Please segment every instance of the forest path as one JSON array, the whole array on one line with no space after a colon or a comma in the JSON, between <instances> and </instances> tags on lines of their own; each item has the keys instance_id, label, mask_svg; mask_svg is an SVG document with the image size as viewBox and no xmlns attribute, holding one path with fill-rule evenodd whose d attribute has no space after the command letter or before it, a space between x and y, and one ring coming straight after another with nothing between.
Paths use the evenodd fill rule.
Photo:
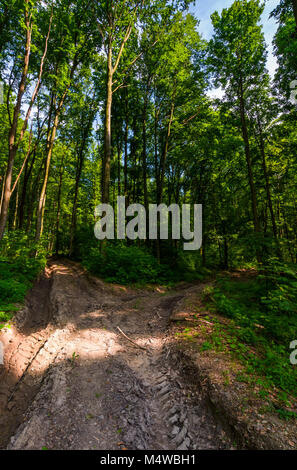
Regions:
<instances>
[{"instance_id":1,"label":"forest path","mask_svg":"<svg viewBox=\"0 0 297 470\"><path fill-rule=\"evenodd\" d=\"M174 341L168 328L170 314L174 306L191 287L169 291L141 289L137 290L109 285L91 276L76 263L67 262L51 263L47 268L45 274L35 285L28 297L26 307L16 318L16 325L0 334L5 347L5 363L0 372L0 447L12 449L149 449L153 450L166 449L223 449L232 447L221 426L212 415L199 391L187 383L177 361L173 362L169 353L170 342ZM135 344L128 340L125 335L129 337Z\"/></svg>"}]
</instances>

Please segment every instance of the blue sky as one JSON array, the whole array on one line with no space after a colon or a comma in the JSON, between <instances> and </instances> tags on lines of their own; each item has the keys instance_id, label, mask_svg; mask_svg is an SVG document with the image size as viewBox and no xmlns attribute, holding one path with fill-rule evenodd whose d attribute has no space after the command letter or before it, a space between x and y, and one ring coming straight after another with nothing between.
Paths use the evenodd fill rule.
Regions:
<instances>
[{"instance_id":1,"label":"blue sky","mask_svg":"<svg viewBox=\"0 0 297 470\"><path fill-rule=\"evenodd\" d=\"M199 31L205 39L210 39L213 32L210 15L215 11L221 12L223 8L228 8L232 4L234 0L196 0L196 4L191 7L190 9L200 21ZM278 4L280 0L266 0L266 5L262 17L263 30L268 48L268 54L267 67L271 76L273 76L277 66L276 58L273 55L272 41L277 28L277 25L274 20L269 18L271 12ZM209 93L214 96L219 96L222 92L213 90Z\"/></svg>"}]
</instances>

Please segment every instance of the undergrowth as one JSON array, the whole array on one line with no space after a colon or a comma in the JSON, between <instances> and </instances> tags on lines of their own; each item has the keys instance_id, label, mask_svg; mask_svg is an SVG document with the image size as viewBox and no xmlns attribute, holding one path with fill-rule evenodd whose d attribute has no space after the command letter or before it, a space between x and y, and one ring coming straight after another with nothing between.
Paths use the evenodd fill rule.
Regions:
<instances>
[{"instance_id":1,"label":"undergrowth","mask_svg":"<svg viewBox=\"0 0 297 470\"><path fill-rule=\"evenodd\" d=\"M0 329L7 325L15 313L21 306L24 300L27 291L31 288L32 284L40 272L45 266L46 262L46 258L43 251L39 245L39 253L38 257L32 257L32 251L35 247L29 243L28 237L21 232L10 233L9 237L5 237L1 245L0 260Z\"/></svg>"},{"instance_id":2,"label":"undergrowth","mask_svg":"<svg viewBox=\"0 0 297 470\"><path fill-rule=\"evenodd\" d=\"M297 397L297 367L290 363L290 343L297 339L297 266L285 264L272 260L262 271L258 276L240 280L227 277L220 278L213 287L206 289L204 294L210 309L228 318L228 322L223 323L217 318L212 318L213 326L212 332L208 340L203 345L203 349L229 350L244 366L245 372L238 377L239 380L250 383L254 381L260 386L260 395L264 398L269 396L269 391L276 387L278 391L278 401L281 405L273 405L279 416L285 419L296 418L297 414L285 408L290 404L290 396Z\"/></svg>"},{"instance_id":3,"label":"undergrowth","mask_svg":"<svg viewBox=\"0 0 297 470\"><path fill-rule=\"evenodd\" d=\"M132 245L110 244L101 253L98 247L91 247L89 251L83 254L82 263L91 273L101 277L111 283L144 285L149 284L165 284L170 286L182 281L202 280L209 271L201 269L196 269L195 263L191 266L191 259L187 259L184 255L177 255L173 261L168 257L163 260L159 263L154 255L144 248Z\"/></svg>"}]
</instances>

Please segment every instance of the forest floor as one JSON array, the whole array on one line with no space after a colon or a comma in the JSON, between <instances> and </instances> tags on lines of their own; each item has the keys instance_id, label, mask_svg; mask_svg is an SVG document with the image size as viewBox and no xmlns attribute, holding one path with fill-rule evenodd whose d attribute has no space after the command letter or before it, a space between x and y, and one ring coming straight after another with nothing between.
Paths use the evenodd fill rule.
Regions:
<instances>
[{"instance_id":1,"label":"forest floor","mask_svg":"<svg viewBox=\"0 0 297 470\"><path fill-rule=\"evenodd\" d=\"M252 402L252 414L247 403L244 414L237 402L248 395L244 385L236 383L228 377L227 384L225 370L231 370L225 359L208 352L198 353L191 342L185 342L181 336L182 328L193 320L192 303L199 303L204 284L183 285L171 290L160 287L137 289L108 284L91 276L78 264L67 261L50 263L27 297L25 308L16 315L11 328L4 328L0 334L5 353L4 366L0 370L0 448L17 449L97 449L118 450L131 449L174 450L256 448L297 448L297 443L292 440L293 426L285 426L276 418L256 413L258 405ZM201 310L201 321L207 323Z\"/></svg>"}]
</instances>

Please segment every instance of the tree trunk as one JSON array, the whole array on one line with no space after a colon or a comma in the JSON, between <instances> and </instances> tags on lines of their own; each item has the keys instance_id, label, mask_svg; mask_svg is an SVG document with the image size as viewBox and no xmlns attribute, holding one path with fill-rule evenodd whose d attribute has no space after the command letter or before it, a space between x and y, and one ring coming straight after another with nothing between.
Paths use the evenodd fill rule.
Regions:
<instances>
[{"instance_id":1,"label":"tree trunk","mask_svg":"<svg viewBox=\"0 0 297 470\"><path fill-rule=\"evenodd\" d=\"M124 144L124 194L127 199L128 193L128 142L129 122L128 99L128 93L126 88L125 95L125 123ZM126 203L127 205L127 200Z\"/></svg>"},{"instance_id":2,"label":"tree trunk","mask_svg":"<svg viewBox=\"0 0 297 470\"><path fill-rule=\"evenodd\" d=\"M259 117L258 115L257 120L258 118L258 123L260 142L260 148L262 159L262 165L264 176L266 189L266 193L268 205L270 213L273 231L274 236L277 242L278 238L276 222L273 207L271 195L269 178L267 170L266 157L264 141L262 129ZM278 247L279 255L281 254L280 251L279 244Z\"/></svg>"},{"instance_id":3,"label":"tree trunk","mask_svg":"<svg viewBox=\"0 0 297 470\"><path fill-rule=\"evenodd\" d=\"M18 213L19 199L19 181L17 184L16 198L15 203L15 208L13 221L12 228L14 230L16 230L17 226L17 217Z\"/></svg>"},{"instance_id":4,"label":"tree trunk","mask_svg":"<svg viewBox=\"0 0 297 470\"><path fill-rule=\"evenodd\" d=\"M5 179L3 177L3 182L1 178L2 184L1 196L0 203L0 216L1 214L2 204L4 196L5 183Z\"/></svg>"},{"instance_id":5,"label":"tree trunk","mask_svg":"<svg viewBox=\"0 0 297 470\"><path fill-rule=\"evenodd\" d=\"M46 194L47 187L49 175L51 161L55 139L60 115L68 90L67 88L64 93L60 101L54 120L53 127L49 132L47 142L47 156L46 160L45 169L44 179L40 195L38 207L37 212L37 221L36 228L35 241L38 242L42 236L43 230L44 212L45 208Z\"/></svg>"},{"instance_id":6,"label":"tree trunk","mask_svg":"<svg viewBox=\"0 0 297 470\"><path fill-rule=\"evenodd\" d=\"M64 168L64 156L63 156L61 164L59 178L58 199L57 215L56 220L56 246L55 251L57 256L60 248L60 241L59 230L60 226L61 206L61 199L62 187Z\"/></svg>"},{"instance_id":7,"label":"tree trunk","mask_svg":"<svg viewBox=\"0 0 297 470\"><path fill-rule=\"evenodd\" d=\"M72 215L70 234L70 238L69 255L72 256L73 252L73 244L77 221L77 214L76 216L78 197L79 185L81 177L84 160L84 150L87 137L87 135L84 135L83 141L79 152L78 164L76 172L76 176L75 191L73 204Z\"/></svg>"},{"instance_id":8,"label":"tree trunk","mask_svg":"<svg viewBox=\"0 0 297 470\"><path fill-rule=\"evenodd\" d=\"M78 51L74 58L71 70L68 84L64 91L62 95L55 113L55 117L52 129L48 131L47 146L47 154L45 170L44 180L40 195L38 207L37 212L37 222L36 227L35 242L39 241L43 232L43 227L46 193L49 175L50 167L54 144L60 116L65 101L69 91L76 68L78 64ZM54 104L54 101L52 97L52 104ZM51 120L49 116L49 125Z\"/></svg>"},{"instance_id":9,"label":"tree trunk","mask_svg":"<svg viewBox=\"0 0 297 470\"><path fill-rule=\"evenodd\" d=\"M155 170L156 188L157 204L159 199L160 191L160 167L158 163L158 121L159 111L161 111L156 109L155 107L154 120L154 160ZM156 256L159 263L161 258L160 239L158 235L156 242Z\"/></svg>"},{"instance_id":10,"label":"tree trunk","mask_svg":"<svg viewBox=\"0 0 297 470\"><path fill-rule=\"evenodd\" d=\"M106 99L105 122L104 151L103 165L102 172L102 203L109 203L109 197L110 175L111 153L111 120L112 98L112 93L113 70L112 63L112 50L111 39L109 42L107 64L107 89L106 87L107 95Z\"/></svg>"},{"instance_id":11,"label":"tree trunk","mask_svg":"<svg viewBox=\"0 0 297 470\"><path fill-rule=\"evenodd\" d=\"M244 97L243 96L243 89L242 82L240 82L240 91L239 95L240 109L242 131L243 141L244 139L245 154L248 170L248 177L251 194L251 200L253 219L254 229L255 233L260 234L260 227L257 206L256 190L255 187L252 166L250 148L248 132L246 118ZM258 262L261 262L261 257L258 248L257 251L257 258Z\"/></svg>"},{"instance_id":12,"label":"tree trunk","mask_svg":"<svg viewBox=\"0 0 297 470\"><path fill-rule=\"evenodd\" d=\"M36 147L38 146L35 146L31 163L29 168L28 169L29 164L29 160L26 161L24 174L22 190L19 207L19 211L18 222L19 229L23 228L24 221L24 217L26 200L28 184L34 165L36 157Z\"/></svg>"},{"instance_id":13,"label":"tree trunk","mask_svg":"<svg viewBox=\"0 0 297 470\"><path fill-rule=\"evenodd\" d=\"M118 194L120 197L121 193L121 144L120 139L118 139L117 144L118 163L117 168L118 187Z\"/></svg>"},{"instance_id":14,"label":"tree trunk","mask_svg":"<svg viewBox=\"0 0 297 470\"><path fill-rule=\"evenodd\" d=\"M174 87L171 104L170 111L170 115L167 130L164 148L164 150L162 154L161 165L160 181L159 188L158 200L158 204L161 204L163 199L163 193L165 174L166 167L166 163L169 146L169 141L171 133L171 128L173 120L175 105L175 87Z\"/></svg>"},{"instance_id":15,"label":"tree trunk","mask_svg":"<svg viewBox=\"0 0 297 470\"><path fill-rule=\"evenodd\" d=\"M147 137L146 133L147 121L147 116L148 94L148 89L147 89L144 103L143 116L143 127L142 131L143 141L142 160L143 168L143 182L144 204L146 211L147 217L148 215L148 201L147 180L147 154L146 156L147 150Z\"/></svg>"}]
</instances>

